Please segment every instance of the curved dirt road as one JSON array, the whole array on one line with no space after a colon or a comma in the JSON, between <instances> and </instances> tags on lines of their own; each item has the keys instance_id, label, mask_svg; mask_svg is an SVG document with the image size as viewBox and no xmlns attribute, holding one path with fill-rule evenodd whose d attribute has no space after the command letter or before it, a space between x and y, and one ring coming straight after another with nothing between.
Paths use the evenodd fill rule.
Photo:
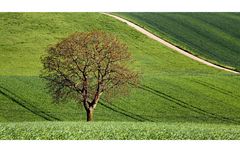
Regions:
<instances>
[{"instance_id":1,"label":"curved dirt road","mask_svg":"<svg viewBox=\"0 0 240 152\"><path fill-rule=\"evenodd\" d=\"M170 48L190 58L194 60L209 66L219 69L223 70L237 74L240 74L240 72L235 71L230 69L219 66L204 60L193 55L175 46L160 38L149 32L143 28L142 28L135 24L118 16L113 15L108 13L101 13L110 16L114 18L127 24L135 29L140 32L153 39Z\"/></svg>"}]
</instances>

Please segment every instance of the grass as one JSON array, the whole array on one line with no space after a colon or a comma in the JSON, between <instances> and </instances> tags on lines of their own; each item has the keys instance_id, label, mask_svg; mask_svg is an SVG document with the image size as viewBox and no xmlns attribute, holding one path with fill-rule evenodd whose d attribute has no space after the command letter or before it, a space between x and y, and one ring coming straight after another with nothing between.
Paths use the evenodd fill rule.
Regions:
<instances>
[{"instance_id":1,"label":"grass","mask_svg":"<svg viewBox=\"0 0 240 152\"><path fill-rule=\"evenodd\" d=\"M112 140L110 139L119 140L177 140L189 139L196 140L221 140L219 139L240 140L240 126L236 125L201 124L195 123L166 123L136 122L95 122L91 123L81 122L30 122L26 123L0 123L0 140L8 139L23 140L21 139L36 140L87 140Z\"/></svg>"},{"instance_id":2,"label":"grass","mask_svg":"<svg viewBox=\"0 0 240 152\"><path fill-rule=\"evenodd\" d=\"M240 111L240 91L239 93L240 80L239 76L203 65L184 56L152 40L122 23L110 17L97 13L0 13L0 89L0 116L1 128L5 128L0 135L7 136L2 138L12 138L33 139L49 137L70 139L105 138L112 139L116 137L109 134L102 133L94 137L89 134L83 135L74 134L74 129L69 131L63 137L59 136L66 133L49 132L55 128L61 130L62 125L67 128L81 124L84 126L91 126L82 122L65 122L68 121L78 121L85 120L85 112L81 105L79 106L71 102L60 104L54 104L49 94L45 89L44 83L39 77L39 73L41 69L40 57L48 45L54 44L63 38L76 31L104 30L112 33L128 45L130 51L133 55L135 61L131 66L136 70L140 72L141 80L141 85L137 88L132 89L129 95L117 98L112 102L101 101L96 108L93 126L112 127L112 131L117 128L124 132L122 138L126 138L130 139L136 136L150 139L150 135L142 133L138 135L131 132L129 137L124 137L127 133L123 127L129 127L133 126L138 127L138 123L134 124L136 122L146 122L145 129L152 133L151 128L159 123L159 127L170 124L178 124L187 127L188 123L192 124L193 130L195 124L200 127L199 123L205 124L211 128L211 124L217 128L222 125L231 128L238 128L233 124L240 124L240 119L239 115ZM24 132L29 135L21 135L21 129L30 125L34 127L30 129L36 130L36 137L33 132ZM228 139L232 137L227 131L220 133L222 139ZM189 133L187 137L198 138L193 134ZM49 121L65 121L63 122L47 122ZM180 131L176 139L180 139ZM16 129L12 134L8 133ZM153 135L155 139L160 138ZM168 136L171 139L175 136ZM102 121L112 121L105 123ZM5 130L7 126L10 130Z\"/></svg>"},{"instance_id":3,"label":"grass","mask_svg":"<svg viewBox=\"0 0 240 152\"><path fill-rule=\"evenodd\" d=\"M240 45L239 40L240 42L240 14L238 13L118 13L118 15L122 16L140 25L154 33L164 39L192 53L211 62L240 71L240 51L239 49Z\"/></svg>"}]
</instances>

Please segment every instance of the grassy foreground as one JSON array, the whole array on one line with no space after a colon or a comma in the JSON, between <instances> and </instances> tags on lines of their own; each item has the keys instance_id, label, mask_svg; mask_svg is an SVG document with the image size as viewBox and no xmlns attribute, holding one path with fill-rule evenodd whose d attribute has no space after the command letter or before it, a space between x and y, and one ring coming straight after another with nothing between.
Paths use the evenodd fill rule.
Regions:
<instances>
[{"instance_id":1,"label":"grassy foreground","mask_svg":"<svg viewBox=\"0 0 240 152\"><path fill-rule=\"evenodd\" d=\"M164 39L196 55L211 61L217 64L224 65L240 71L240 30L240 13L120 13L120 15L132 21L149 30Z\"/></svg>"},{"instance_id":2,"label":"grassy foreground","mask_svg":"<svg viewBox=\"0 0 240 152\"><path fill-rule=\"evenodd\" d=\"M210 140L219 139L240 139L240 126L234 125L210 124L186 123L162 123L140 122L94 122L90 123L84 122L29 122L27 123L0 123L0 139L50 139L48 140L55 139L59 140L64 139L72 140L81 139L116 139L114 140L123 139L133 140L160 139L167 139L171 140L184 139L212 139Z\"/></svg>"}]
</instances>

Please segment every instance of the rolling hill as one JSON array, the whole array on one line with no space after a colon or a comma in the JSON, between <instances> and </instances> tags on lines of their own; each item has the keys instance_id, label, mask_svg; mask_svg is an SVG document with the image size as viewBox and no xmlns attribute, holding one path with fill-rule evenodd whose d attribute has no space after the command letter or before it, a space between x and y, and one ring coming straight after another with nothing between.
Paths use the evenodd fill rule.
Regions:
<instances>
[{"instance_id":1,"label":"rolling hill","mask_svg":"<svg viewBox=\"0 0 240 152\"><path fill-rule=\"evenodd\" d=\"M240 76L212 68L192 60L152 40L140 33L120 22L106 15L95 13L0 13L0 98L0 122L46 121L74 121L85 120L85 110L80 106L81 111L75 103L59 104L53 104L51 98L44 88L44 83L39 77L39 73L41 69L40 57L48 46L57 42L72 33L76 31L104 30L112 33L128 45L130 51L133 55L135 61L132 66L141 73L141 84L138 88L134 88L130 95L115 99L110 103L103 100L102 99L95 112L95 121L135 121L173 123L185 122L194 123L207 123L240 124L240 94L239 90L240 80Z\"/></svg>"},{"instance_id":2,"label":"rolling hill","mask_svg":"<svg viewBox=\"0 0 240 152\"><path fill-rule=\"evenodd\" d=\"M177 46L186 50L193 54L216 64L240 71L240 33L240 13L117 13L121 16L142 26L160 37L172 43Z\"/></svg>"}]
</instances>

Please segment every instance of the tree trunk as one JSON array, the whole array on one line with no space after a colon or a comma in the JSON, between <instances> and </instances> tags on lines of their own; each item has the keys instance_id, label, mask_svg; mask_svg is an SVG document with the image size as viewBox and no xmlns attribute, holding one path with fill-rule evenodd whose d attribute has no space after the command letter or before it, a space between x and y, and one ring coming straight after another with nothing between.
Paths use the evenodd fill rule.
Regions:
<instances>
[{"instance_id":1,"label":"tree trunk","mask_svg":"<svg viewBox=\"0 0 240 152\"><path fill-rule=\"evenodd\" d=\"M87 121L90 122L88 121L93 121L93 110L95 109L89 108L90 109L86 110L87 114Z\"/></svg>"}]
</instances>

